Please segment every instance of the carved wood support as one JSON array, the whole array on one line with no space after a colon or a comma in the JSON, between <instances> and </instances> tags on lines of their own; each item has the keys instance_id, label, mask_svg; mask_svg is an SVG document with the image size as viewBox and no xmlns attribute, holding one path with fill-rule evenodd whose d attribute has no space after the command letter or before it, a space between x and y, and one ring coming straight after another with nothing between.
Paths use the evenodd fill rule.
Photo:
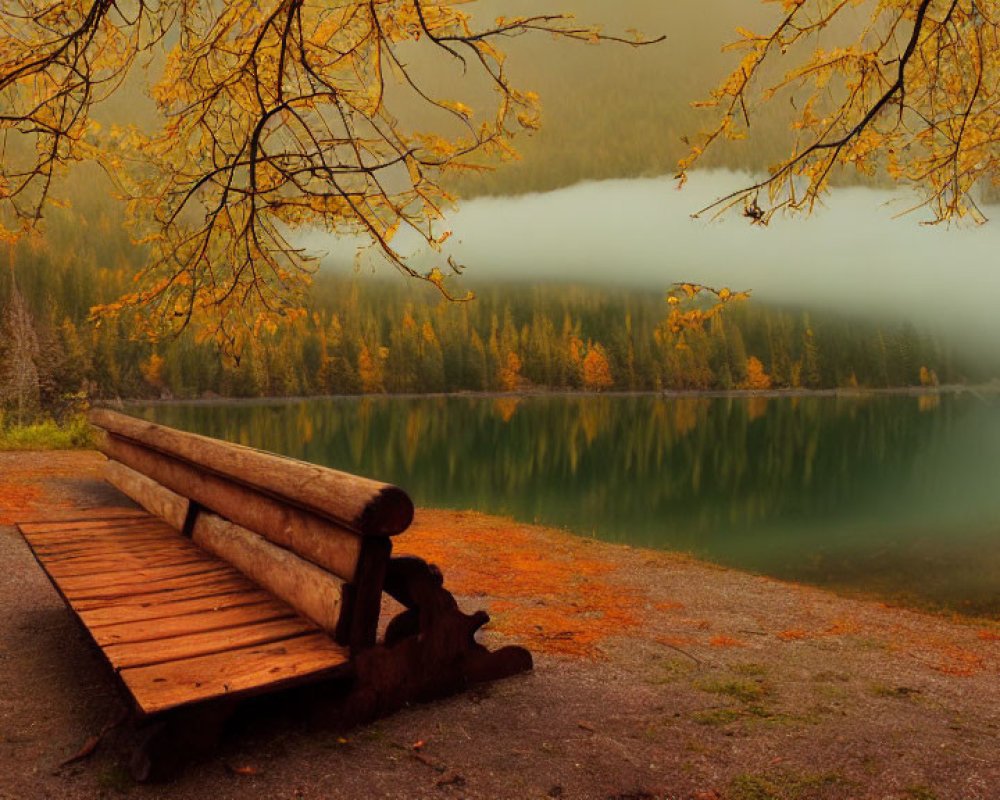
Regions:
<instances>
[{"instance_id":1,"label":"carved wood support","mask_svg":"<svg viewBox=\"0 0 1000 800\"><path fill-rule=\"evenodd\" d=\"M390 558L385 581L385 591L407 608L388 625L384 644L360 652L355 659L357 678L355 688L347 699L345 715L356 722L388 714L409 702L423 702L459 691L477 683L503 678L532 669L532 655L524 648L512 646L490 651L475 640L475 633L490 619L484 610L468 615L460 610L454 597L444 588L441 573L435 566L415 557Z\"/></svg>"}]
</instances>

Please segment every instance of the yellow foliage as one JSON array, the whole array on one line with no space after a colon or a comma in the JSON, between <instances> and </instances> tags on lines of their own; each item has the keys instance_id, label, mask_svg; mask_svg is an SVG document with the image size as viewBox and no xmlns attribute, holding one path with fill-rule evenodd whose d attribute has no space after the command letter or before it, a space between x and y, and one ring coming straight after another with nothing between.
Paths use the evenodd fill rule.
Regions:
<instances>
[{"instance_id":1,"label":"yellow foliage","mask_svg":"<svg viewBox=\"0 0 1000 800\"><path fill-rule=\"evenodd\" d=\"M585 387L592 390L600 390L610 388L614 386L607 357L603 349L600 345L589 344L587 354L583 360L583 379Z\"/></svg>"},{"instance_id":2,"label":"yellow foliage","mask_svg":"<svg viewBox=\"0 0 1000 800\"><path fill-rule=\"evenodd\" d=\"M519 387L522 379L520 373L522 366L519 356L515 352L509 351L506 355L503 367L501 367L499 375L501 387L505 391L511 392L516 391Z\"/></svg>"},{"instance_id":3,"label":"yellow foliage","mask_svg":"<svg viewBox=\"0 0 1000 800\"><path fill-rule=\"evenodd\" d=\"M165 387L163 372L164 358L153 352L150 356L148 360L140 364L140 371L147 383L154 388L161 389Z\"/></svg>"},{"instance_id":4,"label":"yellow foliage","mask_svg":"<svg viewBox=\"0 0 1000 800\"><path fill-rule=\"evenodd\" d=\"M367 344L362 344L358 359L358 373L362 386L362 390L366 393L374 393L384 391L383 378L383 372L381 363L382 359L373 356L369 350Z\"/></svg>"},{"instance_id":5,"label":"yellow foliage","mask_svg":"<svg viewBox=\"0 0 1000 800\"><path fill-rule=\"evenodd\" d=\"M95 310L105 317L140 309L150 333L173 333L193 323L228 353L237 357L244 341L290 323L318 262L294 244L293 231L306 227L361 235L404 274L430 282L446 295L445 273L462 269L442 256L441 266L417 272L392 245L396 232L409 228L435 250L445 238L436 228L453 199L441 184L448 171L483 168L491 156L516 156L511 141L517 127L538 127L538 96L512 84L500 44L513 35L541 32L584 42L607 39L642 45L641 38L617 39L561 14L540 13L488 23L465 12L466 0L412 2L278 2L187 0L119 5L108 2L10 0L0 13L0 79L4 104L0 134L26 146L7 148L0 169L0 239L13 239L34 227L46 202L60 202L51 182L67 165L82 160L98 161L127 198L136 238L147 243L151 256L134 294ZM125 86L134 91L133 69L153 50L162 66L148 90L160 111L159 126L151 130L116 126L103 129L92 118L93 106ZM473 102L441 97L426 71L409 67L443 53L459 54L471 74L467 86L491 85L495 104L473 125ZM444 112L458 122L448 134L415 126ZM385 179L400 167L409 180Z\"/></svg>"},{"instance_id":6,"label":"yellow foliage","mask_svg":"<svg viewBox=\"0 0 1000 800\"><path fill-rule=\"evenodd\" d=\"M747 375L746 379L739 387L743 389L754 390L768 390L772 388L772 379L766 372L761 361L756 356L750 356L747 361Z\"/></svg>"},{"instance_id":7,"label":"yellow foliage","mask_svg":"<svg viewBox=\"0 0 1000 800\"><path fill-rule=\"evenodd\" d=\"M797 134L794 151L770 169L770 176L709 206L704 211L740 210L755 223L766 224L777 210L810 211L827 187L834 171L847 166L869 176L883 170L890 178L914 184L923 196L915 207L927 207L933 222L969 217L978 223L986 219L975 202L975 186L985 181L1000 182L1000 139L995 135L1000 123L1000 0L956 0L941 7L929 0L780 0L784 13L771 29L758 33L740 28L733 48L747 51L742 61L700 105L713 109L717 119L692 145L688 156L680 162L680 177L721 140L748 136L762 107L770 103L792 111L790 126Z\"/></svg>"}]
</instances>

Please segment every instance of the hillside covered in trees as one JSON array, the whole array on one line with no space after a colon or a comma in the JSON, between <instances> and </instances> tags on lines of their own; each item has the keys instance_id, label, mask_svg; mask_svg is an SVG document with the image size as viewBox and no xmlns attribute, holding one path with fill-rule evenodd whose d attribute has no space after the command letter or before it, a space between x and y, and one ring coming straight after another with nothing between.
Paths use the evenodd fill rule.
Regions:
<instances>
[{"instance_id":1,"label":"hillside covered in trees","mask_svg":"<svg viewBox=\"0 0 1000 800\"><path fill-rule=\"evenodd\" d=\"M40 409L57 415L73 396L179 398L207 396L242 397L372 393L553 390L693 390L904 386L981 380L989 375L962 359L943 342L908 323L887 318L872 320L799 309L767 307L749 300L731 304L703 328L676 334L668 323L670 307L663 292L552 284L532 286L499 283L478 287L475 302L449 303L427 287L401 281L319 274L304 314L281 330L263 330L237 363L222 360L212 344L190 334L155 344L142 340L126 318L96 326L88 320L90 307L127 291L134 249L114 218L104 212L90 228L54 227L45 239L32 238L10 249L0 275L3 334L0 338L0 389L9 418L33 418Z\"/></svg>"}]
</instances>

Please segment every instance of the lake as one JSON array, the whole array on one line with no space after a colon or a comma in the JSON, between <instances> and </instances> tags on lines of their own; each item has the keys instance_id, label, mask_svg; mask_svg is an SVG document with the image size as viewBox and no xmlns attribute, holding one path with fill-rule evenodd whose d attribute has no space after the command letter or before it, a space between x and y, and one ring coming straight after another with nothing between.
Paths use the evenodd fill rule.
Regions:
<instances>
[{"instance_id":1,"label":"lake","mask_svg":"<svg viewBox=\"0 0 1000 800\"><path fill-rule=\"evenodd\" d=\"M396 483L407 490L418 505L480 511L566 528L579 535L689 553L715 563L898 603L1000 618L1000 398L965 394L795 397L686 397L591 395L508 397L380 397L133 406L128 411L154 421Z\"/></svg>"}]
</instances>

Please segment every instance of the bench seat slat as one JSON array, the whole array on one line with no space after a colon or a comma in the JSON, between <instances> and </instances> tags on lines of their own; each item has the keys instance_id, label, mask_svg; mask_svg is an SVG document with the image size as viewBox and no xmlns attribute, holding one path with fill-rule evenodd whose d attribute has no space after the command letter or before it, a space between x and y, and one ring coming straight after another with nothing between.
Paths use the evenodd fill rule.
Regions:
<instances>
[{"instance_id":1,"label":"bench seat slat","mask_svg":"<svg viewBox=\"0 0 1000 800\"><path fill-rule=\"evenodd\" d=\"M58 580L64 594L70 601L96 599L106 600L159 591L179 589L220 579L231 578L233 570L225 565L209 563L198 564L183 573L175 576L148 581L126 582L110 585L106 583L95 583L86 579L67 578ZM252 585L243 578L240 583L248 587Z\"/></svg>"},{"instance_id":2,"label":"bench seat slat","mask_svg":"<svg viewBox=\"0 0 1000 800\"><path fill-rule=\"evenodd\" d=\"M130 606L142 603L158 604L195 598L204 598L236 592L247 593L255 589L245 578L226 575L220 578L192 583L180 587L112 597L80 598L69 600L71 607L77 612L98 608L121 606Z\"/></svg>"},{"instance_id":3,"label":"bench seat slat","mask_svg":"<svg viewBox=\"0 0 1000 800\"><path fill-rule=\"evenodd\" d=\"M146 517L146 512L139 508L133 508L118 506L101 506L95 507L64 509L48 509L43 512L43 516L35 518L26 516L18 521L18 525L30 526L59 524L65 522L99 520L103 522L108 522L114 519L125 520L134 517ZM26 514L34 512L26 511Z\"/></svg>"},{"instance_id":4,"label":"bench seat slat","mask_svg":"<svg viewBox=\"0 0 1000 800\"><path fill-rule=\"evenodd\" d=\"M323 633L315 633L266 645L257 645L229 651L142 667L123 669L118 673L145 714L152 714L194 702L266 688L272 690L304 680L347 671L348 651Z\"/></svg>"},{"instance_id":5,"label":"bench seat slat","mask_svg":"<svg viewBox=\"0 0 1000 800\"><path fill-rule=\"evenodd\" d=\"M280 619L229 626L213 630L154 639L146 641L107 645L103 647L106 656L115 669L136 667L225 652L252 645L263 645L317 632L316 626L301 617L291 616Z\"/></svg>"},{"instance_id":6,"label":"bench seat slat","mask_svg":"<svg viewBox=\"0 0 1000 800\"><path fill-rule=\"evenodd\" d=\"M184 551L176 552L161 550L147 555L143 558L107 554L95 557L54 558L47 560L47 567L51 575L60 577L81 576L110 571L120 571L143 568L178 567L199 561L198 554Z\"/></svg>"},{"instance_id":7,"label":"bench seat slat","mask_svg":"<svg viewBox=\"0 0 1000 800\"><path fill-rule=\"evenodd\" d=\"M141 551L164 545L169 542L171 546L183 546L175 540L166 538L162 530L138 531L127 538L96 538L88 542L79 542L78 537L92 533L88 531L75 532L71 537L56 539L28 538L34 549L55 555L96 551L111 549L124 552L136 550Z\"/></svg>"},{"instance_id":8,"label":"bench seat slat","mask_svg":"<svg viewBox=\"0 0 1000 800\"><path fill-rule=\"evenodd\" d=\"M125 531L149 526L151 522L149 514L144 511L137 511L125 518L93 519L83 519L48 522L19 523L19 527L26 536L43 536L49 534L67 533L84 530L107 531ZM155 518L151 521L159 523Z\"/></svg>"},{"instance_id":9,"label":"bench seat slat","mask_svg":"<svg viewBox=\"0 0 1000 800\"><path fill-rule=\"evenodd\" d=\"M92 589L104 589L114 591L121 587L130 590L132 586L145 587L189 576L228 571L224 565L211 563L203 558L188 561L184 563L155 566L148 562L137 565L128 566L109 560L103 563L103 568L97 568L81 574L75 571L66 572L61 564L49 566L49 573L60 581L60 585L68 595Z\"/></svg>"},{"instance_id":10,"label":"bench seat slat","mask_svg":"<svg viewBox=\"0 0 1000 800\"><path fill-rule=\"evenodd\" d=\"M259 590L252 592L233 591L159 602L148 601L131 601L80 611L79 615L83 622L93 631L101 627L131 622L148 621L158 621L218 611L228 608L259 604L271 601L273 597L268 593Z\"/></svg>"},{"instance_id":11,"label":"bench seat slat","mask_svg":"<svg viewBox=\"0 0 1000 800\"><path fill-rule=\"evenodd\" d=\"M162 530L139 532L126 538L96 538L88 542L79 542L78 537L94 534L84 531L74 533L73 538L51 539L27 538L34 550L55 556L75 554L86 554L93 551L111 550L117 552L142 551L167 546L182 547L183 543L165 537Z\"/></svg>"},{"instance_id":12,"label":"bench seat slat","mask_svg":"<svg viewBox=\"0 0 1000 800\"><path fill-rule=\"evenodd\" d=\"M47 532L41 533L29 533L25 536L30 541L42 546L56 547L75 546L85 546L89 542L81 540L81 536L91 534L96 537L93 542L139 543L154 540L160 540L164 539L164 533L159 524L155 525L147 523L143 527L136 526L125 529L98 529L94 528Z\"/></svg>"},{"instance_id":13,"label":"bench seat slat","mask_svg":"<svg viewBox=\"0 0 1000 800\"><path fill-rule=\"evenodd\" d=\"M86 558L98 558L103 555L112 554L130 558L139 558L167 551L180 553L203 552L195 544L178 541L167 542L163 541L132 543L103 541L85 545L71 545L49 546L38 544L31 545L34 551L43 554L47 560L64 560Z\"/></svg>"},{"instance_id":14,"label":"bench seat slat","mask_svg":"<svg viewBox=\"0 0 1000 800\"><path fill-rule=\"evenodd\" d=\"M197 633L229 627L270 621L293 616L289 608L281 602L265 601L246 605L204 609L196 612L180 613L174 616L157 616L151 619L133 618L100 625L90 624L92 634L99 646L147 641L192 633Z\"/></svg>"}]
</instances>

